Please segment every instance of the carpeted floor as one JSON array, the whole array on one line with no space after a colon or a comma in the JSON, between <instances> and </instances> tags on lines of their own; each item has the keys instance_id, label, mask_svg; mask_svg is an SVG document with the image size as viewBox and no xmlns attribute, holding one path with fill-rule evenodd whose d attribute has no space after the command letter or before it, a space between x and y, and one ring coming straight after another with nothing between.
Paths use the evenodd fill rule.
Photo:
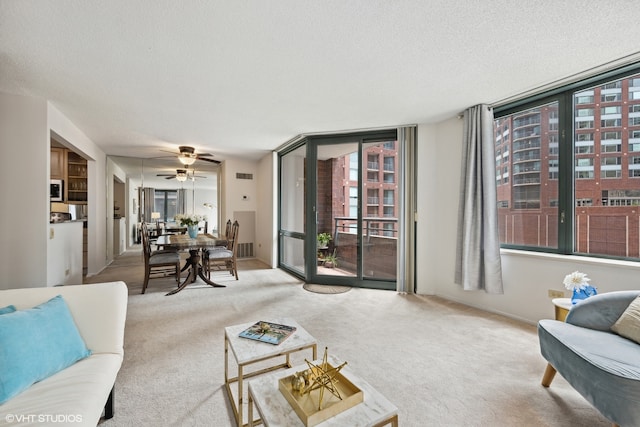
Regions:
<instances>
[{"instance_id":1,"label":"carpeted floor","mask_svg":"<svg viewBox=\"0 0 640 427\"><path fill-rule=\"evenodd\" d=\"M434 297L398 294L394 292L354 288L349 292L325 295L305 291L300 281L279 270L266 269L257 261L240 261L239 281L224 273L218 273L214 279L228 286L220 289L198 284L168 298L164 294L176 285L170 278L151 281L145 295L140 294L143 275L142 259L139 252L129 251L100 274L89 279L90 283L123 279L130 289L125 339L125 358L115 386L115 416L100 426L233 426L234 420L224 389L224 326L285 317L294 318L317 339L321 352L326 345L331 353L349 362L350 369L364 378L398 407L400 426L607 426L611 425L558 375L548 390L540 382L546 363L540 355L535 327ZM303 363L304 354L293 358L294 363Z\"/></svg>"}]
</instances>

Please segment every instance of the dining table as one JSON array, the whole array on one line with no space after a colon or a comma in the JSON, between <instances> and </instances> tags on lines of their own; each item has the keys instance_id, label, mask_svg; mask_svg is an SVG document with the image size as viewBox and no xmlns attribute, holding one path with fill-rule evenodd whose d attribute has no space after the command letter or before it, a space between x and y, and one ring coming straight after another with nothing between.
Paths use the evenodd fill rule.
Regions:
<instances>
[{"instance_id":1,"label":"dining table","mask_svg":"<svg viewBox=\"0 0 640 427\"><path fill-rule=\"evenodd\" d=\"M179 251L189 251L189 256L181 270L182 271L189 269L189 274L185 279L177 288L166 294L167 296L176 294L192 283L199 279L205 283L213 287L226 287L225 285L219 284L212 281L204 274L204 269L201 252L207 249L222 246L226 246L228 240L223 236L217 237L210 234L198 234L196 238L192 238L187 234L176 234L174 235L163 235L159 236L156 244L160 247L167 249L175 249Z\"/></svg>"}]
</instances>

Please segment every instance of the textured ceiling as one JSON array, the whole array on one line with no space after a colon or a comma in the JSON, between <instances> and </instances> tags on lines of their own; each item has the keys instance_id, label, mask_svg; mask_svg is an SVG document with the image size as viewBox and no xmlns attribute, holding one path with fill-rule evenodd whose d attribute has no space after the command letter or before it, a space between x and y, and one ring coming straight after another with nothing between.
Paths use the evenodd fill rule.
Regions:
<instances>
[{"instance_id":1,"label":"textured ceiling","mask_svg":"<svg viewBox=\"0 0 640 427\"><path fill-rule=\"evenodd\" d=\"M162 1L154 0L0 0L0 91L36 96L49 100L107 154L153 158L163 149L174 149L179 145L192 145L223 160L231 155L257 158L299 134L304 133L439 122L479 102L491 103L620 58L636 54L640 49L640 8L634 0L591 1L549 0L518 2L507 0L321 0Z\"/></svg>"}]
</instances>

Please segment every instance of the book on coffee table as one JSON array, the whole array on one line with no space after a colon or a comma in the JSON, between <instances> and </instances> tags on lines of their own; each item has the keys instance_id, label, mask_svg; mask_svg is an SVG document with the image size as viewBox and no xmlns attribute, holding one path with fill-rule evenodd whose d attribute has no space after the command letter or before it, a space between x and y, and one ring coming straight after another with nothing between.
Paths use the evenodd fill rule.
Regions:
<instances>
[{"instance_id":1,"label":"book on coffee table","mask_svg":"<svg viewBox=\"0 0 640 427\"><path fill-rule=\"evenodd\" d=\"M263 321L258 321L253 325L240 333L238 337L241 337L264 342L271 344L278 345L296 331L296 327Z\"/></svg>"}]
</instances>

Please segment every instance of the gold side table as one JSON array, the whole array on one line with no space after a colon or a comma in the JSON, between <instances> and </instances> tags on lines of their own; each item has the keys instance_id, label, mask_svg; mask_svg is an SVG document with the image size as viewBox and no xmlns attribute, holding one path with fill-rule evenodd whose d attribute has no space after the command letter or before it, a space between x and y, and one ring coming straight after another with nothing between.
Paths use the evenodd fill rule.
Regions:
<instances>
[{"instance_id":1,"label":"gold side table","mask_svg":"<svg viewBox=\"0 0 640 427\"><path fill-rule=\"evenodd\" d=\"M312 360L316 360L317 356L317 341L305 329L292 319L284 318L282 319L260 319L271 322L296 327L296 331L289 337L278 345L271 344L239 337L240 333L254 324L255 322L225 327L225 341L224 345L225 361L225 386L237 423L238 427L248 426L243 424L244 380L255 376L283 368L291 368L290 354L311 348ZM246 373L244 371L247 366L261 362L269 361L284 356L284 362L274 361L274 364L262 363L259 369ZM229 349L237 366L237 377L229 377ZM237 394L235 399L231 386L233 383L237 383ZM253 422L258 420L249 420Z\"/></svg>"},{"instance_id":2,"label":"gold side table","mask_svg":"<svg viewBox=\"0 0 640 427\"><path fill-rule=\"evenodd\" d=\"M555 319L561 321L565 321L567 315L572 306L571 299L569 298L556 298L551 300L554 305L555 313Z\"/></svg>"}]
</instances>

